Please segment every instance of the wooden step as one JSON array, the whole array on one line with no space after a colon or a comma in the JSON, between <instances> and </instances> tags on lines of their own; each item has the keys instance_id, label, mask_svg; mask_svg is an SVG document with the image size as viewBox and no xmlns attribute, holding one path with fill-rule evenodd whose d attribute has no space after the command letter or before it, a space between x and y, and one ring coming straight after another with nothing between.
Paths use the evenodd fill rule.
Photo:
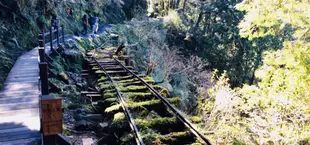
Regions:
<instances>
[{"instance_id":1,"label":"wooden step","mask_svg":"<svg viewBox=\"0 0 310 145\"><path fill-rule=\"evenodd\" d=\"M88 70L82 70L82 73L88 73L90 71Z\"/></svg>"},{"instance_id":2,"label":"wooden step","mask_svg":"<svg viewBox=\"0 0 310 145\"><path fill-rule=\"evenodd\" d=\"M102 97L102 95L100 94L86 94L87 97Z\"/></svg>"},{"instance_id":3,"label":"wooden step","mask_svg":"<svg viewBox=\"0 0 310 145\"><path fill-rule=\"evenodd\" d=\"M107 66L103 67L105 70L124 70L124 68L120 66L116 66L106 67ZM96 70L100 70L100 68L93 68L91 69L95 71ZM133 68L132 67L128 67L129 70L133 70Z\"/></svg>"},{"instance_id":4,"label":"wooden step","mask_svg":"<svg viewBox=\"0 0 310 145\"><path fill-rule=\"evenodd\" d=\"M81 91L81 94L99 94L99 92L95 91Z\"/></svg>"},{"instance_id":5,"label":"wooden step","mask_svg":"<svg viewBox=\"0 0 310 145\"><path fill-rule=\"evenodd\" d=\"M100 63L101 66L110 65L119 66L119 64L117 63ZM96 63L91 63L88 65L93 66L98 66L98 64Z\"/></svg>"},{"instance_id":6,"label":"wooden step","mask_svg":"<svg viewBox=\"0 0 310 145\"><path fill-rule=\"evenodd\" d=\"M128 72L123 70L121 71L106 71L107 73L112 75L119 74L126 74L130 72ZM96 72L96 74L106 74L103 72ZM137 73L137 71L133 71L131 72Z\"/></svg>"},{"instance_id":7,"label":"wooden step","mask_svg":"<svg viewBox=\"0 0 310 145\"><path fill-rule=\"evenodd\" d=\"M89 76L89 73L82 73L79 75L84 76Z\"/></svg>"}]
</instances>

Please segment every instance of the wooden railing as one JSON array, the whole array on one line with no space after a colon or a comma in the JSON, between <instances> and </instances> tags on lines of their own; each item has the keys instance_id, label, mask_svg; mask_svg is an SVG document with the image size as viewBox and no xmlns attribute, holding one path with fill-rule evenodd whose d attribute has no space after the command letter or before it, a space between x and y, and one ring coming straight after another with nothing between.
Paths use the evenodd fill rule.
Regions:
<instances>
[{"instance_id":1,"label":"wooden railing","mask_svg":"<svg viewBox=\"0 0 310 145\"><path fill-rule=\"evenodd\" d=\"M40 116L42 139L42 145L54 145L58 144L65 145L70 145L69 141L64 137L61 134L63 130L62 127L62 99L54 97L49 95L49 83L48 78L50 74L49 67L52 67L51 62L54 60L49 56L50 52L54 52L59 55L57 51L59 47L60 43L60 39L62 38L62 43L65 43L64 31L64 27L63 26L59 27L51 27L50 32L44 33L44 29L41 29L39 36L39 46L38 50L39 54L39 59L40 81L40 92L41 90L40 99ZM50 45L50 51L46 51L46 45L45 39L48 35L50 39L49 41ZM56 47L53 46L56 41ZM53 37L55 33L56 38ZM60 37L60 31L62 35Z\"/></svg>"}]
</instances>

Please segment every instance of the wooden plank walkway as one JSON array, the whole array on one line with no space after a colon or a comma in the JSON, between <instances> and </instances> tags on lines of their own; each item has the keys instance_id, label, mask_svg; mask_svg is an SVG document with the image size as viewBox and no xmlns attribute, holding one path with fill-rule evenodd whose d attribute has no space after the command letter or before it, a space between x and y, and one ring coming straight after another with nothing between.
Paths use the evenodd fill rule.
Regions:
<instances>
[{"instance_id":1,"label":"wooden plank walkway","mask_svg":"<svg viewBox=\"0 0 310 145\"><path fill-rule=\"evenodd\" d=\"M21 145L34 144L39 141L41 136L40 133L39 100L39 85L38 80L39 76L38 61L38 55L37 48L34 49L23 55L19 57L14 66L11 70L6 80L0 93L0 145Z\"/></svg>"}]
</instances>

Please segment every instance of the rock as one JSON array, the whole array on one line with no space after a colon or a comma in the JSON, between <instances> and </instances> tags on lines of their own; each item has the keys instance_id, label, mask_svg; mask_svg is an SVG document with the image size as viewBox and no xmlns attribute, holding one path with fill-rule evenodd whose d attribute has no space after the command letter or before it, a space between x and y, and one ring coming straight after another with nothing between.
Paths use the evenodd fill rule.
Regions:
<instances>
[{"instance_id":1,"label":"rock","mask_svg":"<svg viewBox=\"0 0 310 145\"><path fill-rule=\"evenodd\" d=\"M75 128L77 129L81 129L82 130L88 128L90 124L89 122L85 120L82 120L75 123Z\"/></svg>"},{"instance_id":2,"label":"rock","mask_svg":"<svg viewBox=\"0 0 310 145\"><path fill-rule=\"evenodd\" d=\"M88 114L82 117L86 118L84 119L97 120L102 120L103 118L104 117L100 114Z\"/></svg>"},{"instance_id":3,"label":"rock","mask_svg":"<svg viewBox=\"0 0 310 145\"><path fill-rule=\"evenodd\" d=\"M77 110L76 108L76 113L82 113L87 111L83 108L78 108Z\"/></svg>"},{"instance_id":4,"label":"rock","mask_svg":"<svg viewBox=\"0 0 310 145\"><path fill-rule=\"evenodd\" d=\"M68 121L72 122L75 122L74 118L72 118Z\"/></svg>"},{"instance_id":5,"label":"rock","mask_svg":"<svg viewBox=\"0 0 310 145\"><path fill-rule=\"evenodd\" d=\"M93 139L91 138L83 138L82 140L82 144L85 145L92 145L93 143Z\"/></svg>"},{"instance_id":6,"label":"rock","mask_svg":"<svg viewBox=\"0 0 310 145\"><path fill-rule=\"evenodd\" d=\"M74 117L74 120L79 121L83 120L85 118L83 116L79 114L76 114L72 117Z\"/></svg>"},{"instance_id":7,"label":"rock","mask_svg":"<svg viewBox=\"0 0 310 145\"><path fill-rule=\"evenodd\" d=\"M173 93L174 90L171 84L167 82L166 82L159 84L159 85L165 88L170 92L168 93Z\"/></svg>"},{"instance_id":8,"label":"rock","mask_svg":"<svg viewBox=\"0 0 310 145\"><path fill-rule=\"evenodd\" d=\"M83 84L81 83L76 83L76 86L80 88L83 88Z\"/></svg>"},{"instance_id":9,"label":"rock","mask_svg":"<svg viewBox=\"0 0 310 145\"><path fill-rule=\"evenodd\" d=\"M98 124L103 128L109 127L107 126L110 125L106 122L103 122Z\"/></svg>"}]
</instances>

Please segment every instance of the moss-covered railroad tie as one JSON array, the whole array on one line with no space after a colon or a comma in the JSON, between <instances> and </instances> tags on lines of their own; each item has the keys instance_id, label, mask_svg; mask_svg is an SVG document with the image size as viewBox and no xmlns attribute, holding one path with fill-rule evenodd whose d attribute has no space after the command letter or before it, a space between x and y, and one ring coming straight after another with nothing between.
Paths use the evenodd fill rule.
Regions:
<instances>
[{"instance_id":1,"label":"moss-covered railroad tie","mask_svg":"<svg viewBox=\"0 0 310 145\"><path fill-rule=\"evenodd\" d=\"M136 76L132 75L125 69L111 58L111 55L115 49L104 49L104 54L101 50L94 56L100 61L89 61L91 70L97 77L96 81L102 95L102 100L98 102L100 112L102 112L109 122L109 128L114 131L119 130L124 131L121 133L117 131L118 138L121 140L120 144L130 144L135 142L135 135L130 130L128 124L124 126L127 116L123 109L122 105L119 101L117 92L119 92L124 100L139 131L145 144L160 142L163 144L190 144L195 143L200 144L197 139L174 114L171 110L168 109L160 99L156 97L150 89L139 80ZM170 104L179 104L181 101L179 97L170 97L167 89L160 86L156 85L152 77L142 74L137 76L141 78L162 96L165 97ZM132 66L125 66L134 73L137 73ZM126 56L122 57L121 55L113 58L123 59L128 57ZM200 122L197 118L193 118L193 122L198 123ZM120 62L124 65L124 60ZM110 77L113 81L113 84L110 79ZM102 66L105 70L101 69Z\"/></svg>"}]
</instances>

